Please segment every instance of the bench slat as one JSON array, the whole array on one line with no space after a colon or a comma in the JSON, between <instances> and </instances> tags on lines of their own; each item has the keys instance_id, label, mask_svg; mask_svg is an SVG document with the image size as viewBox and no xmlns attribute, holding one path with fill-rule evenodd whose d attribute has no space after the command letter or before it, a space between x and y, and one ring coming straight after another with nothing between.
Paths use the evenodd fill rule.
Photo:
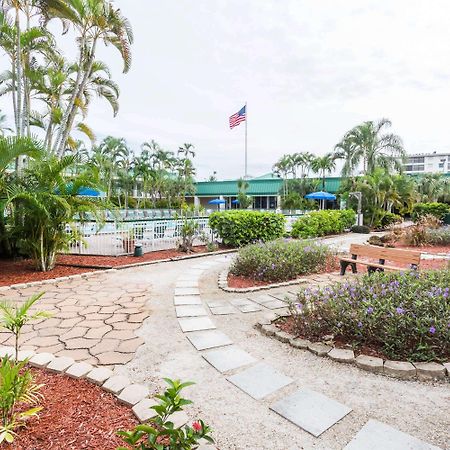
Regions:
<instances>
[{"instance_id":1,"label":"bench slat","mask_svg":"<svg viewBox=\"0 0 450 450\"><path fill-rule=\"evenodd\" d=\"M352 255L377 259L381 259L408 264L413 264L417 265L420 263L421 253L417 251L387 248L360 244L351 244L350 251Z\"/></svg>"},{"instance_id":2,"label":"bench slat","mask_svg":"<svg viewBox=\"0 0 450 450\"><path fill-rule=\"evenodd\" d=\"M340 258L341 261L344 261L359 264L368 266L372 267L381 268L389 270L397 270L395 271L407 270L408 268L399 267L382 264L380 264L368 261L360 260L356 260L349 258Z\"/></svg>"}]
</instances>

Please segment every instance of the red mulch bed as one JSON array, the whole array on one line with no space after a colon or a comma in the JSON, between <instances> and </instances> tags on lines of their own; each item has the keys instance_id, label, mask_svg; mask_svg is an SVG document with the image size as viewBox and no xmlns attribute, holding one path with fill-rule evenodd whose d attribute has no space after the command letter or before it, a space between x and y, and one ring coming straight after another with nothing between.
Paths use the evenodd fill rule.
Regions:
<instances>
[{"instance_id":1,"label":"red mulch bed","mask_svg":"<svg viewBox=\"0 0 450 450\"><path fill-rule=\"evenodd\" d=\"M450 254L450 246L423 246L417 247L400 244L396 243L395 246L396 248L405 249L423 252L435 254L442 253Z\"/></svg>"},{"instance_id":2,"label":"red mulch bed","mask_svg":"<svg viewBox=\"0 0 450 450\"><path fill-rule=\"evenodd\" d=\"M0 286L44 280L77 274L89 272L99 269L104 269L144 262L148 262L181 257L188 254L175 250L164 250L146 253L142 257L126 256L98 256L76 255L59 255L57 259L57 264L53 270L49 272L40 272L36 271L31 260L22 260L18 261L6 260L0 260ZM196 246L191 254L200 254L207 253L206 246Z\"/></svg>"},{"instance_id":3,"label":"red mulch bed","mask_svg":"<svg viewBox=\"0 0 450 450\"><path fill-rule=\"evenodd\" d=\"M385 359L390 359L379 350L370 346L366 345L360 346L357 348L353 348L350 344L343 339L338 338L334 338L332 342L333 346L344 349L353 349L356 356L362 354L375 357L379 357ZM277 320L274 324L280 329L296 337L303 339L310 340L311 338L305 335L300 335L293 330L295 330L294 321L292 317L285 317ZM311 341L315 342L326 342L324 338L327 334L325 333L324 335Z\"/></svg>"},{"instance_id":4,"label":"red mulch bed","mask_svg":"<svg viewBox=\"0 0 450 450\"><path fill-rule=\"evenodd\" d=\"M40 391L44 396L44 400L40 404L43 408L38 418L31 418L27 426L18 430L18 435L13 444L6 446L12 450L45 450L49 449L80 450L84 449L93 450L113 450L122 444L122 440L115 434L117 430L129 430L138 424L130 408L120 404L113 395L104 391L99 387L85 380L75 380L63 375L54 374L38 369L32 369L36 377L37 384L44 384Z\"/></svg>"},{"instance_id":5,"label":"red mulch bed","mask_svg":"<svg viewBox=\"0 0 450 450\"><path fill-rule=\"evenodd\" d=\"M7 260L0 260L0 286L46 280L60 277L93 271L94 269L81 268L57 265L51 272L40 272L36 271L32 261L30 260L15 261Z\"/></svg>"}]
</instances>

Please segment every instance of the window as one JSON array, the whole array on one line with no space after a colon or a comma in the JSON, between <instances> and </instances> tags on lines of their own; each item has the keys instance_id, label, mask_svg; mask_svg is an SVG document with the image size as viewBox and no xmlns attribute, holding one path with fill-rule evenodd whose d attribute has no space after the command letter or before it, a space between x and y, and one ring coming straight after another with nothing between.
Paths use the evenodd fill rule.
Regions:
<instances>
[{"instance_id":1,"label":"window","mask_svg":"<svg viewBox=\"0 0 450 450\"><path fill-rule=\"evenodd\" d=\"M423 156L419 156L421 157L412 157L408 158L407 164L423 164L425 161L425 157Z\"/></svg>"}]
</instances>

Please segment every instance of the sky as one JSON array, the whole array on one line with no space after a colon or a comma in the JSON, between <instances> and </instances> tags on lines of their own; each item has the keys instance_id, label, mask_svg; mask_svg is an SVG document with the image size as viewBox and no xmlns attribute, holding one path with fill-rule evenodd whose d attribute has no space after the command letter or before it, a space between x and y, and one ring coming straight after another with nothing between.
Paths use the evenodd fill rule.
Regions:
<instances>
[{"instance_id":1,"label":"sky","mask_svg":"<svg viewBox=\"0 0 450 450\"><path fill-rule=\"evenodd\" d=\"M330 152L348 130L361 122L386 117L393 121L392 131L402 136L407 153L449 151L450 73L450 3L446 0L376 0L158 0L114 0L116 4L130 20L134 30L133 61L130 72L122 75L120 55L111 47L99 49L99 58L108 63L121 89L119 114L114 119L107 103L100 100L93 103L87 120L99 140L108 135L124 137L138 153L142 142L156 140L165 149L175 151L184 142L194 143L196 154L197 180L204 180L215 170L219 179L242 177L244 170L244 123L230 131L227 119L247 102L249 174L256 176L269 172L274 162L286 153L307 151L320 155ZM65 37L59 37L60 27L53 24L59 43L68 56L75 57L75 46ZM0 109L9 112L9 99L1 98Z\"/></svg>"}]
</instances>

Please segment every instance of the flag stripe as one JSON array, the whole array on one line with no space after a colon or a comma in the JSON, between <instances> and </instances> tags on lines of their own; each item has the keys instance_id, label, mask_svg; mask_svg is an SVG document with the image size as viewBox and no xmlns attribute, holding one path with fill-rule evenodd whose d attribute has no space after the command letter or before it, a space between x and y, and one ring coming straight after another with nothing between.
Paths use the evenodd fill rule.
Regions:
<instances>
[{"instance_id":1,"label":"flag stripe","mask_svg":"<svg viewBox=\"0 0 450 450\"><path fill-rule=\"evenodd\" d=\"M246 105L242 108L236 113L229 117L229 123L230 129L232 129L240 124L241 122L246 121Z\"/></svg>"}]
</instances>

